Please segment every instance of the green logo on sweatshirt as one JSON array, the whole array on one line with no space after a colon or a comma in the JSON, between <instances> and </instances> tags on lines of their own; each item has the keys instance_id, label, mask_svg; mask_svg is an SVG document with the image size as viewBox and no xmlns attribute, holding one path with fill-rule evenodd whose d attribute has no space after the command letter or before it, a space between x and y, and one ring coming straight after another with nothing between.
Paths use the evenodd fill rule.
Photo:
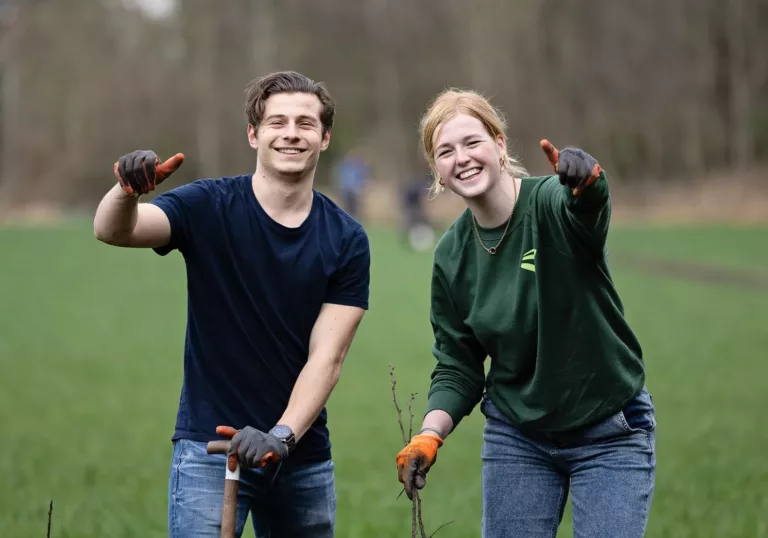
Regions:
<instances>
[{"instance_id":1,"label":"green logo on sweatshirt","mask_svg":"<svg viewBox=\"0 0 768 538\"><path fill-rule=\"evenodd\" d=\"M536 249L531 249L523 255L522 259L521 268L528 270L535 273L535 268L534 261L536 253ZM525 263L529 261L531 263Z\"/></svg>"}]
</instances>

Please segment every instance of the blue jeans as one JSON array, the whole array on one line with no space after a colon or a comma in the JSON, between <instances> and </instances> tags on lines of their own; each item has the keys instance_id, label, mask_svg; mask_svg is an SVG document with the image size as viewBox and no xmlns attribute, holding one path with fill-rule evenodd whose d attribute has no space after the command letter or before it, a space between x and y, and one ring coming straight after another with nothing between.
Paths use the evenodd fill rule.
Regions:
<instances>
[{"instance_id":1,"label":"blue jeans","mask_svg":"<svg viewBox=\"0 0 768 538\"><path fill-rule=\"evenodd\" d=\"M318 463L294 464L287 462L258 469L241 469L239 485L237 513L237 537L241 536L250 511L256 538L321 538L332 537L334 533L336 502L334 482L334 467L331 460ZM170 538L219 538L225 478L225 455L207 455L205 443L181 439L175 442L169 481L168 525Z\"/></svg>"},{"instance_id":2,"label":"blue jeans","mask_svg":"<svg viewBox=\"0 0 768 538\"><path fill-rule=\"evenodd\" d=\"M655 482L655 412L650 395L644 388L625 409L590 427L566 434L533 437L512 426L488 398L483 401L481 408L486 420L482 453L482 537L487 538L514 537L536 538L556 536L569 492L571 496L574 538L638 538L645 534Z\"/></svg>"}]
</instances>

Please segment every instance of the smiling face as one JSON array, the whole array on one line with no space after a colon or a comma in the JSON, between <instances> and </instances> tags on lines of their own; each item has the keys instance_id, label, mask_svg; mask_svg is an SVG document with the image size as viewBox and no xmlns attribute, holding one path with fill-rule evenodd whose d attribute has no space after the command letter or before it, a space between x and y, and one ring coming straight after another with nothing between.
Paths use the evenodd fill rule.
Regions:
<instances>
[{"instance_id":1,"label":"smiling face","mask_svg":"<svg viewBox=\"0 0 768 538\"><path fill-rule=\"evenodd\" d=\"M506 153L506 144L503 135L492 137L481 121L472 115L458 112L436 129L433 139L433 157L435 170L446 187L465 199L469 199L484 195L498 185L502 176L501 160Z\"/></svg>"},{"instance_id":2,"label":"smiling face","mask_svg":"<svg viewBox=\"0 0 768 538\"><path fill-rule=\"evenodd\" d=\"M257 150L259 166L263 168L265 172L282 176L302 178L315 170L321 152L326 150L330 141L330 130L324 131L321 119L322 105L320 99L312 93L294 92L296 93L276 93L265 100L263 116L257 128L252 125L248 125L248 135L250 146Z\"/></svg>"}]
</instances>

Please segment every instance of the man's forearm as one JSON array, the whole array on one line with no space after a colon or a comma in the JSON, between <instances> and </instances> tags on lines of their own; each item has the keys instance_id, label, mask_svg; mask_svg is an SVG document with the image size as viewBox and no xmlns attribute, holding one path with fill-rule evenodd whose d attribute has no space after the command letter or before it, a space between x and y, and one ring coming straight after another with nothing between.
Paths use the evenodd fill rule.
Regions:
<instances>
[{"instance_id":1,"label":"man's forearm","mask_svg":"<svg viewBox=\"0 0 768 538\"><path fill-rule=\"evenodd\" d=\"M289 426L293 431L297 441L302 437L315 421L326 404L332 391L340 377L342 366L342 359L334 357L328 358L310 357L297 379L286 409L278 423Z\"/></svg>"},{"instance_id":2,"label":"man's forearm","mask_svg":"<svg viewBox=\"0 0 768 538\"><path fill-rule=\"evenodd\" d=\"M136 225L138 218L138 197L131 196L125 193L118 182L105 196L99 204L94 219L94 234L97 239L109 244L120 245L130 236Z\"/></svg>"}]
</instances>

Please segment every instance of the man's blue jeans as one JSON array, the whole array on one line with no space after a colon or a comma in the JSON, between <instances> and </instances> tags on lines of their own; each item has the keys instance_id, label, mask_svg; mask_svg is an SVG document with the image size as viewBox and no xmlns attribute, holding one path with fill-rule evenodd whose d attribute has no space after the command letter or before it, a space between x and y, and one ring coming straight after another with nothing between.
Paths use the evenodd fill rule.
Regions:
<instances>
[{"instance_id":1,"label":"man's blue jeans","mask_svg":"<svg viewBox=\"0 0 768 538\"><path fill-rule=\"evenodd\" d=\"M334 482L334 467L332 461L299 465L287 460L283 463L259 469L241 469L240 474L237 514L237 536L241 537L249 511L257 538L329 538L333 536L335 521L336 500ZM220 534L221 514L223 500L226 459L224 455L209 455L206 451L206 443L178 439L174 444L172 463L169 480L168 528L170 538L218 538Z\"/></svg>"},{"instance_id":2,"label":"man's blue jeans","mask_svg":"<svg viewBox=\"0 0 768 538\"><path fill-rule=\"evenodd\" d=\"M495 405L486 397L481 408L486 418L482 456L482 492L483 500L482 533L483 538L519 537L534 538L556 536L570 490L573 518L574 538L636 538L644 536L654 489L656 464L655 451L655 412L650 395L644 388L625 409L596 425L569 434L533 437L510 425Z\"/></svg>"}]
</instances>

